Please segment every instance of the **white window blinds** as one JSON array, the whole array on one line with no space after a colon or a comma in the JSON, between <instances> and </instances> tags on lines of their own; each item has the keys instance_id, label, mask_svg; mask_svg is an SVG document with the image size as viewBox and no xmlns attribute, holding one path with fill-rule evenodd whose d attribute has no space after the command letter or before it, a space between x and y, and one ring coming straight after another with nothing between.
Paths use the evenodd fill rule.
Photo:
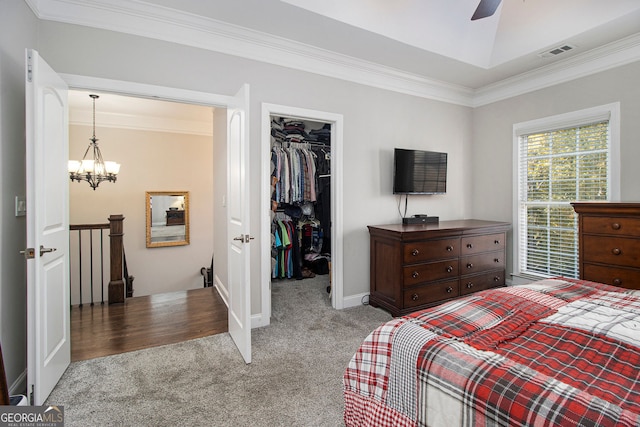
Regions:
<instances>
[{"instance_id":1,"label":"white window blinds","mask_svg":"<svg viewBox=\"0 0 640 427\"><path fill-rule=\"evenodd\" d=\"M578 257L577 218L569 202L578 201L609 200L609 119L584 125L549 131L525 134L519 136L519 187L518 191L519 253L519 273L541 276L553 276L578 277Z\"/></svg>"}]
</instances>

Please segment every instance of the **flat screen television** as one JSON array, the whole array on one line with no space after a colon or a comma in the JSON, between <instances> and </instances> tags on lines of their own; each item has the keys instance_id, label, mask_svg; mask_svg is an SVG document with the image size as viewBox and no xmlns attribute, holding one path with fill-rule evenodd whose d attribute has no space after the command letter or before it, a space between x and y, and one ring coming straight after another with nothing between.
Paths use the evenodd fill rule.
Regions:
<instances>
[{"instance_id":1,"label":"flat screen television","mask_svg":"<svg viewBox=\"0 0 640 427\"><path fill-rule=\"evenodd\" d=\"M447 153L417 150L395 148L394 153L394 167L393 194L442 194L446 193L447 172Z\"/></svg>"}]
</instances>

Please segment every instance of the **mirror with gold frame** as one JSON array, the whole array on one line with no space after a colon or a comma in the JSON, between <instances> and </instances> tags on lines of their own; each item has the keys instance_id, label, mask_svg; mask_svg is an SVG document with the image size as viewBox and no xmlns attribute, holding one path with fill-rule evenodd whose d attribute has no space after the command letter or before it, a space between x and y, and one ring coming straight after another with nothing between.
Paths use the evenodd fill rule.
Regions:
<instances>
[{"instance_id":1,"label":"mirror with gold frame","mask_svg":"<svg viewBox=\"0 0 640 427\"><path fill-rule=\"evenodd\" d=\"M158 247L189 245L189 191L148 191L146 194L146 247L150 248Z\"/></svg>"}]
</instances>

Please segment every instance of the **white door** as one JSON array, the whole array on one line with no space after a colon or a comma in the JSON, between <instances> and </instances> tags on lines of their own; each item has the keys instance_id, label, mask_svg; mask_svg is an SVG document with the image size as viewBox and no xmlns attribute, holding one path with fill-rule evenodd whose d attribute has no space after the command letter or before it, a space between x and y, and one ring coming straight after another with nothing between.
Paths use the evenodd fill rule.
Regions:
<instances>
[{"instance_id":1,"label":"white door","mask_svg":"<svg viewBox=\"0 0 640 427\"><path fill-rule=\"evenodd\" d=\"M68 242L68 177L67 172L68 150L68 116L67 85L34 50L26 50L27 69L26 84L26 137L27 247L35 249L32 259L27 259L27 375L28 393L32 394L32 404L41 406L70 363L70 312Z\"/></svg>"},{"instance_id":2,"label":"white door","mask_svg":"<svg viewBox=\"0 0 640 427\"><path fill-rule=\"evenodd\" d=\"M227 124L228 182L227 186L228 254L229 303L228 318L229 332L246 363L251 363L250 287L250 253L249 210L248 172L249 164L249 122L248 118L249 96L249 86L245 84L227 106Z\"/></svg>"}]
</instances>

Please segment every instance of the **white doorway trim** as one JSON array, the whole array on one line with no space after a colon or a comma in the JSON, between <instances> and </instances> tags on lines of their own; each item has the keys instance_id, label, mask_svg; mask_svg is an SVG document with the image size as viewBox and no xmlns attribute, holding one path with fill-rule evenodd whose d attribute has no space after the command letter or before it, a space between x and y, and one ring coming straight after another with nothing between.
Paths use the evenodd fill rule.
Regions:
<instances>
[{"instance_id":1,"label":"white doorway trim","mask_svg":"<svg viewBox=\"0 0 640 427\"><path fill-rule=\"evenodd\" d=\"M343 156L343 115L339 114L301 108L266 103L262 103L261 128L261 205L260 209L261 221L261 281L262 305L261 326L270 325L271 309L271 242L270 229L271 219L270 180L271 116L282 116L331 124L331 229L332 239L331 258L332 262L331 275L332 292L331 296L333 309L344 309L343 290Z\"/></svg>"},{"instance_id":2,"label":"white doorway trim","mask_svg":"<svg viewBox=\"0 0 640 427\"><path fill-rule=\"evenodd\" d=\"M59 74L68 85L70 89L81 89L101 91L115 93L125 95L134 95L140 97L179 102L197 104L215 107L222 107L226 108L232 97L228 96L196 91L153 85L125 81L92 77L78 75L66 74Z\"/></svg>"},{"instance_id":3,"label":"white doorway trim","mask_svg":"<svg viewBox=\"0 0 640 427\"><path fill-rule=\"evenodd\" d=\"M119 94L127 96L132 96L184 103L188 103L213 107L228 108L235 105L235 97L204 92L125 81L100 78L68 74L59 74L71 89L92 90ZM230 291L231 283L227 283L218 288L219 293L229 309L229 313L233 313L231 307L234 306ZM250 303L251 283L247 282L245 292L249 295L248 300ZM244 309L250 313L250 304ZM250 327L250 322L244 322L244 326ZM250 329L248 333L250 350ZM235 337L231 334L232 338L235 342ZM249 133L245 132L245 138Z\"/></svg>"}]
</instances>

